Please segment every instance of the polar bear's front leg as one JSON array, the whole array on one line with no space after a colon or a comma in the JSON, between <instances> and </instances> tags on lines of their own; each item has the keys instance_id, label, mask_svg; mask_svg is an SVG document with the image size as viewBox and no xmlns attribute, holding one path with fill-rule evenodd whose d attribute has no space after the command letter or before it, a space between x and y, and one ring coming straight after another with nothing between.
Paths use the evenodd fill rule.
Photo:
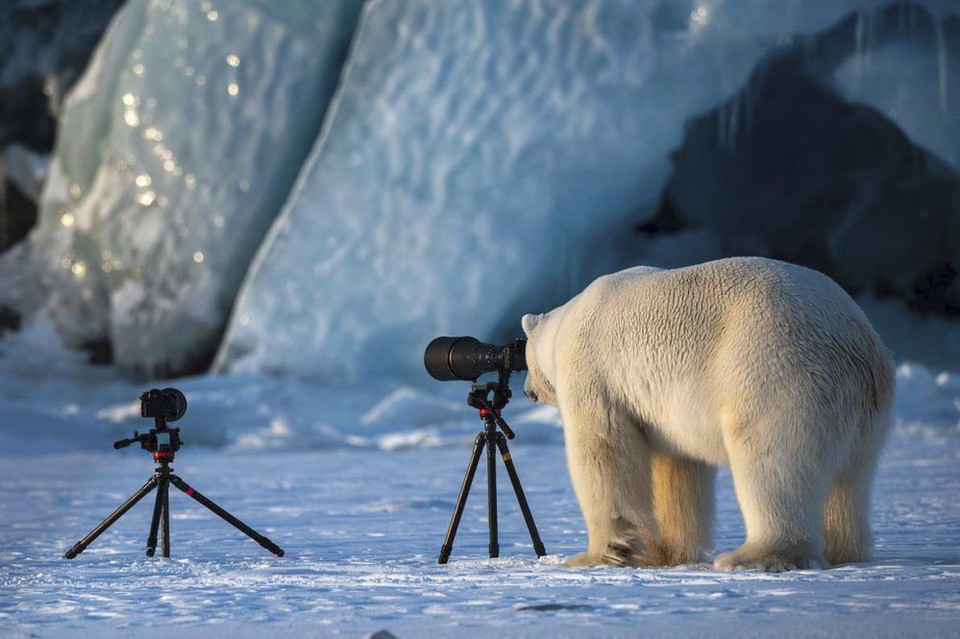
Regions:
<instances>
[{"instance_id":1,"label":"polar bear's front leg","mask_svg":"<svg viewBox=\"0 0 960 639\"><path fill-rule=\"evenodd\" d=\"M648 449L639 429L627 421L620 422L608 407L600 407L589 401L561 405L566 443L566 452L573 486L584 517L588 533L588 550L568 561L568 566L581 567L603 564L623 566L655 565L656 561L655 551L656 525L652 513L652 494L650 482L650 458Z\"/></svg>"}]
</instances>

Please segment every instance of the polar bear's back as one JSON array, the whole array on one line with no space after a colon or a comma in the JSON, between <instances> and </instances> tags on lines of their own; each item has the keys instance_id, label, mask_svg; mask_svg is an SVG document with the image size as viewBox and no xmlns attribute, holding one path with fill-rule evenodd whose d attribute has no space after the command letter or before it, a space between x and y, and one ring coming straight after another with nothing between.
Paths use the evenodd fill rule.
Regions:
<instances>
[{"instance_id":1,"label":"polar bear's back","mask_svg":"<svg viewBox=\"0 0 960 639\"><path fill-rule=\"evenodd\" d=\"M571 303L563 323L579 326L579 337L567 341L580 344L576 357L590 361L586 351L622 353L599 363L596 371L611 387L620 387L624 396L639 398L636 410L645 419L674 431L672 424L687 424L691 446L717 449L706 440L719 437L724 425L711 422L719 417L738 423L757 423L764 412L790 411L834 422L837 414L850 416L851 423L834 426L855 431L890 409L893 399L893 365L891 356L856 303L831 279L811 269L764 258L731 258L678 269L660 270L640 266L598 279ZM635 344L624 336L638 336Z\"/></svg>"},{"instance_id":2,"label":"polar bear's back","mask_svg":"<svg viewBox=\"0 0 960 639\"><path fill-rule=\"evenodd\" d=\"M602 329L609 317L642 322L641 332L649 339L666 347L673 344L689 352L698 340L713 344L720 334L740 329L749 330L755 339L778 339L789 326L812 325L817 328L842 330L842 319L864 325L872 332L862 311L838 285L825 275L807 268L766 258L740 257L719 260L677 269L662 269L640 266L598 278L572 301L579 312L596 315L598 329Z\"/></svg>"},{"instance_id":3,"label":"polar bear's back","mask_svg":"<svg viewBox=\"0 0 960 639\"><path fill-rule=\"evenodd\" d=\"M750 348L763 350L775 345L791 346L816 343L826 347L838 340L849 340L882 347L880 340L862 311L843 289L828 277L812 269L770 259L753 257L737 257L677 269L633 268L599 278L573 301L580 314L595 315L590 324L603 333L611 317L620 322L637 322L643 340L653 352L662 351L664 355L675 349L695 358L701 346L715 354L719 345L749 337Z\"/></svg>"}]
</instances>

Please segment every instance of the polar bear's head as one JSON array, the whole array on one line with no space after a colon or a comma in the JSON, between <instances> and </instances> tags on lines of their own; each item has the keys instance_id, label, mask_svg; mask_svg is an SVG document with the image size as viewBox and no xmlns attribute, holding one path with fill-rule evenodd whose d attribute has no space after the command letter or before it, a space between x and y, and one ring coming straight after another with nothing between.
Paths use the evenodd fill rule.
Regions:
<instances>
[{"instance_id":1,"label":"polar bear's head","mask_svg":"<svg viewBox=\"0 0 960 639\"><path fill-rule=\"evenodd\" d=\"M550 332L547 326L549 315L534 315L528 314L523 316L521 323L527 338L525 353L528 372L524 388L525 395L535 402L557 406L555 387L553 381L553 340L548 337Z\"/></svg>"}]
</instances>

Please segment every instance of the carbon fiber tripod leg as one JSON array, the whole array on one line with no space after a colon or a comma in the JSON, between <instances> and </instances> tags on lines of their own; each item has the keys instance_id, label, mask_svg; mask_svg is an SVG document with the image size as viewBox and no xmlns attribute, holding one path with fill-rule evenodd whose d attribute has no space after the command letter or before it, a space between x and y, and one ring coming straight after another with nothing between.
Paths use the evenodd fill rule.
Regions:
<instances>
[{"instance_id":1,"label":"carbon fiber tripod leg","mask_svg":"<svg viewBox=\"0 0 960 639\"><path fill-rule=\"evenodd\" d=\"M64 558L68 559L72 559L81 552L111 525L155 487L158 480L154 475L133 495L87 535L64 554Z\"/></svg>"},{"instance_id":2,"label":"carbon fiber tripod leg","mask_svg":"<svg viewBox=\"0 0 960 639\"><path fill-rule=\"evenodd\" d=\"M170 475L169 479L176 487L248 536L270 552L280 557L284 556L284 551L270 540L257 532L187 484L182 479L175 475Z\"/></svg>"},{"instance_id":3,"label":"carbon fiber tripod leg","mask_svg":"<svg viewBox=\"0 0 960 639\"><path fill-rule=\"evenodd\" d=\"M520 480L504 437L501 433L497 433L496 442L499 449L512 484L522 513L528 529L536 553L538 557L542 557L546 555L546 551L539 534L523 490Z\"/></svg>"},{"instance_id":4,"label":"carbon fiber tripod leg","mask_svg":"<svg viewBox=\"0 0 960 639\"><path fill-rule=\"evenodd\" d=\"M478 465L480 457L487 439L486 434L482 432L476 436L474 448L468 466L457 500L454 512L449 525L445 540L438 559L438 564L446 564L452 551L453 544L460 522L466 502Z\"/></svg>"},{"instance_id":5,"label":"carbon fiber tripod leg","mask_svg":"<svg viewBox=\"0 0 960 639\"><path fill-rule=\"evenodd\" d=\"M489 557L494 558L499 557L498 522L497 517L497 491L496 468L496 452L495 437L492 438L488 436L486 444L487 454L488 509L489 539Z\"/></svg>"},{"instance_id":6,"label":"carbon fiber tripod leg","mask_svg":"<svg viewBox=\"0 0 960 639\"><path fill-rule=\"evenodd\" d=\"M163 495L161 514L161 548L162 556L166 558L170 558L170 535L169 522L170 518L169 499L169 480L165 481L161 481L160 489L162 489Z\"/></svg>"},{"instance_id":7,"label":"carbon fiber tripod leg","mask_svg":"<svg viewBox=\"0 0 960 639\"><path fill-rule=\"evenodd\" d=\"M157 479L157 490L151 523L145 552L147 556L154 556L157 543L158 534L164 502L163 501L165 482L165 478Z\"/></svg>"}]
</instances>

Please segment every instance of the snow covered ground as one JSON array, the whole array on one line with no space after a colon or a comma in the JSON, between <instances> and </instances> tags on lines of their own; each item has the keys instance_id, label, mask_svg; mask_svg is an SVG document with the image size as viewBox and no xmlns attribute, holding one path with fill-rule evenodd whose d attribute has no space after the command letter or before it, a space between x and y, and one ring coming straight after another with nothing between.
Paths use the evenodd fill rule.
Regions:
<instances>
[{"instance_id":1,"label":"snow covered ground","mask_svg":"<svg viewBox=\"0 0 960 639\"><path fill-rule=\"evenodd\" d=\"M353 33L358 2L296 3L142 0L129 3L69 103L63 129L27 266L12 250L0 263L0 297L25 297L24 331L0 337L0 638L36 636L366 636L384 630L398 637L475 636L960 636L960 374L900 364L898 414L875 491L877 559L867 564L778 575L716 572L706 565L661 570L567 569L562 561L585 547L586 535L568 479L556 413L516 398L505 414L519 437L510 445L549 556L537 560L501 470L501 559L487 559L484 470L480 471L449 566L435 564L480 420L464 402L469 385L433 383L419 368L419 345L438 332L465 331L487 338L522 310L541 310L545 263L571 292L602 265L582 233L618 235L657 199L685 121L736 93L757 63L792 36L819 31L856 10L869 36L869 9L885 0L659 2L370 2ZM142 390L173 384L188 394L176 473L287 550L277 559L178 491L172 495L172 559L143 556L151 511L149 496L71 562L61 556L152 475L152 459L135 447L114 451L111 442L151 428L138 414ZM939 20L939 39L927 53L881 52L871 66L869 37L835 80L845 94L874 105L920 139L952 144L952 55ZM230 319L218 369L234 373L139 385L56 345L53 326L76 342L109 337L116 362L128 372L157 370L189 359ZM927 343L956 372L956 328L882 313L899 338ZM721 474L716 549L737 547L744 531L727 473ZM362 388L272 377L262 371L359 378L389 374ZM668 237L652 254L690 263L695 253ZM327 106L320 83L342 79L319 138L313 135ZM941 15L954 12L955 0L923 0ZM341 76L335 45L353 42ZM245 275L247 283L229 318L233 292ZM914 75L916 57L937 75ZM281 216L263 245L259 239L278 212ZM258 244L261 257L244 269Z\"/></svg>"},{"instance_id":2,"label":"snow covered ground","mask_svg":"<svg viewBox=\"0 0 960 639\"><path fill-rule=\"evenodd\" d=\"M108 369L89 369L30 330L0 343L0 636L278 636L366 636L384 629L398 637L477 636L959 636L960 628L960 376L902 364L898 370L898 420L881 467L875 498L876 560L867 564L785 574L720 573L706 566L650 570L565 568L562 561L585 547L586 535L569 482L555 414L517 397L505 413L518 435L510 446L549 556L537 560L502 467L499 472L501 559L487 559L485 469L480 470L448 566L435 564L480 420L464 403L468 384L418 381L338 388L252 376L212 376L175 381L188 396L188 413L178 422L185 442L173 466L182 478L284 548L286 555L277 559L178 491L172 491L171 559L143 556L153 501L149 495L72 562L61 555L139 487L154 470L149 454L134 447L115 452L110 443L153 424L138 415L140 392L152 385L125 382ZM721 473L716 548L735 548L744 533L728 474Z\"/></svg>"}]
</instances>

